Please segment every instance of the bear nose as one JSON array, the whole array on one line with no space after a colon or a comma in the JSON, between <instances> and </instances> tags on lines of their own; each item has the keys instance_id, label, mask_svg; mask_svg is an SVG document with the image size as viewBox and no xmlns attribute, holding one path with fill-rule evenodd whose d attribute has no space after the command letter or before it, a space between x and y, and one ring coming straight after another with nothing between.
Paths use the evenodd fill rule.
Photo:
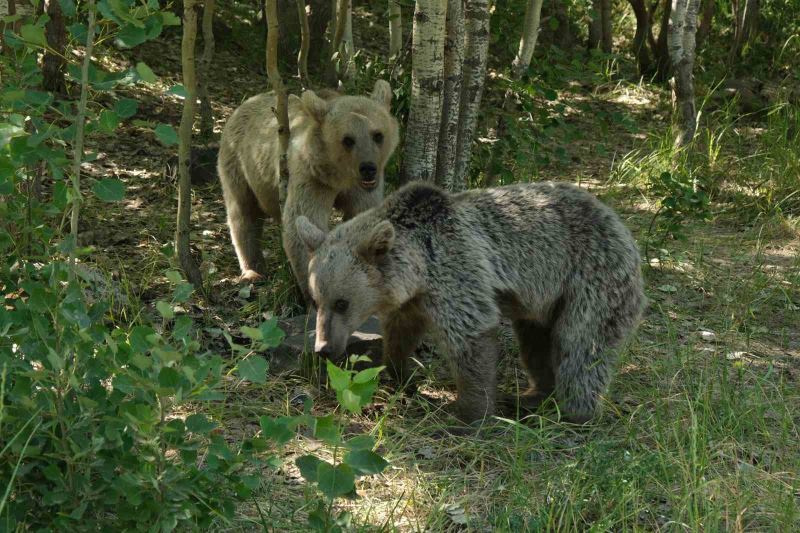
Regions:
<instances>
[{"instance_id":1,"label":"bear nose","mask_svg":"<svg viewBox=\"0 0 800 533\"><path fill-rule=\"evenodd\" d=\"M330 357L332 354L332 350L330 344L326 342L315 342L315 353L319 356L326 358Z\"/></svg>"},{"instance_id":2,"label":"bear nose","mask_svg":"<svg viewBox=\"0 0 800 533\"><path fill-rule=\"evenodd\" d=\"M369 162L365 162L360 164L359 169L361 177L366 180L372 180L376 177L377 171L377 167L375 163Z\"/></svg>"}]
</instances>

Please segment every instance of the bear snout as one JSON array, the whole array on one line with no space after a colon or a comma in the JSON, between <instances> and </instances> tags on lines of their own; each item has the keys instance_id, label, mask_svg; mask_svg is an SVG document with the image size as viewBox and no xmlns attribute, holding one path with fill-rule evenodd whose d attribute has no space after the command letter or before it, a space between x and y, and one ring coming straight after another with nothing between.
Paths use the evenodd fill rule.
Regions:
<instances>
[{"instance_id":1,"label":"bear snout","mask_svg":"<svg viewBox=\"0 0 800 533\"><path fill-rule=\"evenodd\" d=\"M359 171L361 178L361 186L366 189L371 189L377 186L377 167L375 163L371 162L364 162L359 165Z\"/></svg>"}]
</instances>

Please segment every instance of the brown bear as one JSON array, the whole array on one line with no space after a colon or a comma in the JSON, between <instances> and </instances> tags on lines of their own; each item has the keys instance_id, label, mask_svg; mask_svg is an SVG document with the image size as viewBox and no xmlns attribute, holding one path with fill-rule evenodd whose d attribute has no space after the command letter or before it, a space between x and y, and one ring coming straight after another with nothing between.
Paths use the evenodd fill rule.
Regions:
<instances>
[{"instance_id":1,"label":"brown bear","mask_svg":"<svg viewBox=\"0 0 800 533\"><path fill-rule=\"evenodd\" d=\"M616 347L635 329L645 304L637 243L618 215L583 189L564 183L523 184L449 194L427 183L414 182L388 197L382 206L364 212L327 233L302 216L297 219L298 233L313 255L309 264L310 291L317 308L315 351L334 360L343 355L349 335L372 314L379 316L384 334L384 361L402 384L408 377L407 360L425 334L432 333L455 372L458 395L455 411L467 423L495 414L497 356L497 332L502 317L512 320L520 348L520 356L532 382L523 404L534 405L553 393L564 414L573 421L582 423L594 416L616 369Z\"/></svg>"},{"instance_id":2,"label":"brown bear","mask_svg":"<svg viewBox=\"0 0 800 533\"><path fill-rule=\"evenodd\" d=\"M306 298L308 294L307 279L308 252L298 237L294 221L299 216L306 216L320 228L327 228L334 205L342 211L345 219L383 202L384 169L398 142L398 123L390 113L391 89L386 81L378 80L370 96L345 96L330 92L323 99L311 91L305 91L300 98L293 95L289 97L290 142L287 155L290 178L283 214L283 245L300 287ZM230 117L221 135L218 167L232 240L240 264L242 280L256 280L264 275L260 239L265 216L280 222L281 214L278 201L279 163L278 123L273 110L277 100L272 92L247 99Z\"/></svg>"}]
</instances>

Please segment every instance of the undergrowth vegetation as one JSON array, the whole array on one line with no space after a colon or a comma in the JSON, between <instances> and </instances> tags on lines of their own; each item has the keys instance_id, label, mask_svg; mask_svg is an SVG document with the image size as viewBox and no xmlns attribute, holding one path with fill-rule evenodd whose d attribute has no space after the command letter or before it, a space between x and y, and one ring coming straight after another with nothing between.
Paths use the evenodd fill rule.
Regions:
<instances>
[{"instance_id":1,"label":"undergrowth vegetation","mask_svg":"<svg viewBox=\"0 0 800 533\"><path fill-rule=\"evenodd\" d=\"M800 233L800 104L789 92L797 85L800 48L796 2L764 2L765 36L745 50L742 70L786 82L766 107L747 113L721 87L720 60L731 14L724 8L702 55L698 86L703 88L695 149L675 150L668 89L638 78L629 56L556 48L557 18L547 17L534 63L520 80L509 77L524 2L496 3L490 72L469 180L471 186L551 179L578 182L617 208L640 241L650 305L636 336L620 351L620 371L597 421L580 427L563 422L555 411L497 420L472 436L447 435L444 407L453 395L444 362L426 348L417 355L418 395L408 396L382 384L382 366L362 370L363 357L354 357L344 369L327 363L325 374L278 371L273 365L274 350L286 340L277 318L301 310L290 272L280 261L280 231L266 229L267 262L275 276L262 285L240 287L217 182L195 187L193 237L206 279L208 296L185 281L173 263L174 187L164 171L164 154L173 153L181 89L177 65L158 59L177 48L176 17L170 10L102 1L101 59L90 63L86 117L77 112L86 25L72 18L68 96L43 92L39 64L46 15L18 17L22 26L5 32L0 108L0 531L195 530L331 531L796 530L800 525ZM263 55L241 35L256 8L222 3L237 37L219 45L219 67L211 86L219 126L243 99L266 85L254 65ZM409 63L384 61L383 33L363 31L347 91L364 93L378 77L393 81L395 114L406 117L410 96ZM507 343L499 380L513 394L526 385L513 343ZM82 155L80 188L72 181L73 141L77 128L86 128L88 153ZM78 243L67 224L72 207L82 206ZM566 2L576 21L587 12L589 2ZM66 2L68 16L83 15L88 4ZM620 30L621 51L632 35L627 21ZM391 186L399 165L399 155L388 169Z\"/></svg>"}]
</instances>

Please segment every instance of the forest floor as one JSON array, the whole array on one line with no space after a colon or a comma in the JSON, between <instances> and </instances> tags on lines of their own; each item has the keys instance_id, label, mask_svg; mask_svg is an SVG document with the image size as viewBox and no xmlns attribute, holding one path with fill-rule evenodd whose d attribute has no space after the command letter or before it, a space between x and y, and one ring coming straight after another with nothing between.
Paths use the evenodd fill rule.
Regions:
<instances>
[{"instance_id":1,"label":"forest floor","mask_svg":"<svg viewBox=\"0 0 800 533\"><path fill-rule=\"evenodd\" d=\"M685 223L686 240L655 241L651 222L660 200L635 175L636 163L652 152L670 125L668 93L629 81L620 75L588 72L568 80L544 106L557 107L564 131L583 132L566 141L556 135L548 163L536 165L535 178L579 182L618 210L641 243L650 242L644 268L650 304L641 327L621 352L620 371L606 399L602 416L582 428L559 421L555 412L502 422L488 434L441 437L442 406L454 396L454 386L442 362L433 358L422 371L421 394L407 399L382 387L364 414L350 418L349 432L371 432L391 466L382 474L359 480L359 498L338 505L351 511L358 527L407 531L587 529L790 530L800 527L800 238L797 219L786 216L749 216L730 204L712 202L711 220ZM111 137L94 139L99 158L85 167L91 176L115 176L128 184L125 202L85 207L82 231L84 242L95 247L94 261L117 280L128 304L119 311L119 321L136 322L138 313L155 314L154 302L170 290L164 274L171 260L163 251L173 238L177 187L166 166L176 150L160 145L149 131L130 122ZM286 268L280 264L278 227L269 226L265 236L276 281L250 288L237 285L238 266L229 239L219 183L213 180L194 186L192 241L213 299L199 299L186 310L202 325L202 345L223 355L231 353L218 331L226 330L239 339L239 328L291 309ZM272 377L263 385L230 380L225 400L208 411L231 441L257 432L259 415L279 416L292 410L290 399L302 393L315 397L315 412L328 413L337 407L334 394L296 375ZM220 530L260 529L259 506L274 531L303 530L311 488L304 483L292 459L311 450L326 456L322 444L301 435L286 447L280 469L263 471L264 480L253 505L240 508L237 523L217 525ZM110 70L146 57L163 84L130 88L142 101L136 118L179 124L181 100L166 93L181 77L174 36L143 45L133 53L106 60ZM266 88L265 75L244 62L236 48L219 46L209 88L218 132L235 107L245 98ZM740 161L764 149L757 136L758 125L739 128L737 136L751 136L740 153L727 153L718 172L737 172ZM502 387L511 392L524 382L509 342L501 377ZM496 105L503 92L490 84L486 105Z\"/></svg>"}]
</instances>

